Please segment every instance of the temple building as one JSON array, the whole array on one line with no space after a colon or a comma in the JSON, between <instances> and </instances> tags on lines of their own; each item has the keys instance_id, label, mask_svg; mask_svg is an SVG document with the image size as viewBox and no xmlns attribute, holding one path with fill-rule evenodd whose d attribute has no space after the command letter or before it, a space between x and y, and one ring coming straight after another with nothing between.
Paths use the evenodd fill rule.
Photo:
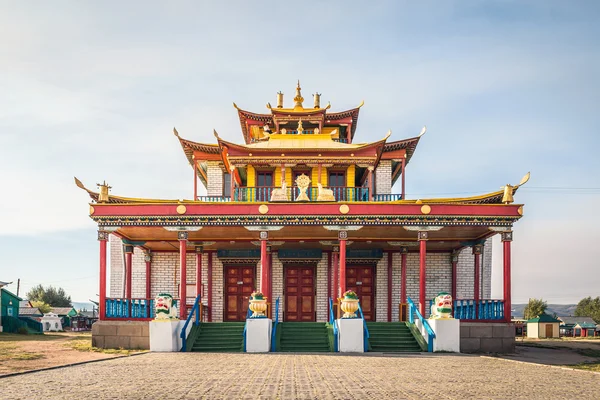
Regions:
<instances>
[{"instance_id":1,"label":"temple building","mask_svg":"<svg viewBox=\"0 0 600 400\"><path fill-rule=\"evenodd\" d=\"M510 351L514 346L514 330L511 326L511 256L512 226L523 214L523 205L514 204L513 195L529 174L517 185L506 185L503 190L466 198L406 198L406 176L409 164L426 130L408 139L391 140L391 131L368 143L357 140L358 117L363 105L345 111L333 112L321 105L321 94L313 94L313 106L306 105L298 82L292 107L284 107L284 93L278 93L276 106L267 105L267 113L253 113L234 104L240 123L243 143L228 142L214 132L216 143L198 143L173 130L190 167L190 200L163 200L116 196L106 183L99 184L99 191L92 191L76 179L76 184L91 196L90 217L97 223L100 248L100 325L105 326L122 321L140 321L140 334L129 337L103 329L94 330L94 345L101 347L145 347L144 324L153 317L152 300L158 293L171 293L178 303L181 320L187 317L196 298L200 296L203 323L238 323L246 320L249 294L260 289L267 299L270 316L281 323L304 322L308 326L325 327L341 294L350 289L358 294L365 320L373 325L372 348L391 352L397 344L378 341L375 332L386 324L406 321L406 303L414 302L422 315L428 317L430 303L440 291L452 294L455 315L465 326L489 328L501 326L513 335L501 335L489 342L476 329L466 330L460 344L465 351ZM491 299L491 237L502 235L504 288L502 298ZM294 350L319 350L307 345ZM206 195L200 195L199 184L206 188ZM276 348L286 351L285 343ZM225 345L214 349L227 350Z\"/></svg>"}]
</instances>

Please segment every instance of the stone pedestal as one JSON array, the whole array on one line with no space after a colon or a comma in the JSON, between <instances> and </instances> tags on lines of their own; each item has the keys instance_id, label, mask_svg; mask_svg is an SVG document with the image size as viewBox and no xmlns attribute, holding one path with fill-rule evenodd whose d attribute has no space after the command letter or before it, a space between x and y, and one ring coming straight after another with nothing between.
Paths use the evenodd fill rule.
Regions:
<instances>
[{"instance_id":1,"label":"stone pedestal","mask_svg":"<svg viewBox=\"0 0 600 400\"><path fill-rule=\"evenodd\" d=\"M164 321L150 321L149 326L150 350L156 352L176 352L181 350L181 340L179 336L183 325L184 321L174 320L168 320Z\"/></svg>"},{"instance_id":2,"label":"stone pedestal","mask_svg":"<svg viewBox=\"0 0 600 400\"><path fill-rule=\"evenodd\" d=\"M252 319L247 319L246 334L246 352L253 353L269 352L271 347L272 320L267 318L254 318Z\"/></svg>"},{"instance_id":3,"label":"stone pedestal","mask_svg":"<svg viewBox=\"0 0 600 400\"><path fill-rule=\"evenodd\" d=\"M435 333L436 337L433 344L433 352L439 351L460 352L460 320L456 319L429 319L428 322L430 326Z\"/></svg>"},{"instance_id":4,"label":"stone pedestal","mask_svg":"<svg viewBox=\"0 0 600 400\"><path fill-rule=\"evenodd\" d=\"M338 319L337 321L339 333L338 351L344 353L364 353L364 339L363 320L359 318L349 318L347 319Z\"/></svg>"}]
</instances>

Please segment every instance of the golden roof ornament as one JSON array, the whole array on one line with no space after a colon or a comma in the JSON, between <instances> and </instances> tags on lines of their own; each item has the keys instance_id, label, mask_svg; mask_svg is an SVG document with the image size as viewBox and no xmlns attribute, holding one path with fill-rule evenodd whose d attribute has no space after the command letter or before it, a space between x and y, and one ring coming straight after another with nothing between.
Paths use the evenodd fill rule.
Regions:
<instances>
[{"instance_id":1,"label":"golden roof ornament","mask_svg":"<svg viewBox=\"0 0 600 400\"><path fill-rule=\"evenodd\" d=\"M283 103L284 95L280 90L277 94L277 108L283 108Z\"/></svg>"},{"instance_id":2,"label":"golden roof ornament","mask_svg":"<svg viewBox=\"0 0 600 400\"><path fill-rule=\"evenodd\" d=\"M295 103L294 108L298 108L302 109L303 107L303 103L304 99L301 94L301 89L299 79L298 81L296 91L296 96L294 97L294 101Z\"/></svg>"},{"instance_id":3,"label":"golden roof ornament","mask_svg":"<svg viewBox=\"0 0 600 400\"><path fill-rule=\"evenodd\" d=\"M530 179L530 172L528 172L521 180L519 184L515 185L512 185L508 184L502 187L504 190L502 201L503 204L510 204L514 202L514 198L513 196L517 189L524 184Z\"/></svg>"},{"instance_id":4,"label":"golden roof ornament","mask_svg":"<svg viewBox=\"0 0 600 400\"><path fill-rule=\"evenodd\" d=\"M298 124L297 131L298 135L304 134L303 133L304 131L302 123L302 119L300 117Z\"/></svg>"},{"instance_id":5,"label":"golden roof ornament","mask_svg":"<svg viewBox=\"0 0 600 400\"><path fill-rule=\"evenodd\" d=\"M97 184L100 190L98 197L98 203L102 203L110 201L109 200L109 191L112 187L107 184L104 180L102 184Z\"/></svg>"},{"instance_id":6,"label":"golden roof ornament","mask_svg":"<svg viewBox=\"0 0 600 400\"><path fill-rule=\"evenodd\" d=\"M321 94L317 92L318 93L313 94L314 100L314 107L315 109L319 109L320 107L320 100Z\"/></svg>"}]
</instances>

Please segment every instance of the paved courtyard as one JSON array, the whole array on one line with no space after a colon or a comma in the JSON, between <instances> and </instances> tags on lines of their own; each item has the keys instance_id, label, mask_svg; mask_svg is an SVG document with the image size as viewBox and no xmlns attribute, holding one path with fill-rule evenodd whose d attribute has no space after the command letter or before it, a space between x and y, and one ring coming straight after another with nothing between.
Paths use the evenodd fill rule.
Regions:
<instances>
[{"instance_id":1,"label":"paved courtyard","mask_svg":"<svg viewBox=\"0 0 600 400\"><path fill-rule=\"evenodd\" d=\"M597 399L600 385L600 374L555 368L482 357L461 355L413 355L393 356L293 355L277 354L259 355L243 354L150 353L134 356L4 378L0 379L0 398L5 399L217 399L386 399L473 399L558 398Z\"/></svg>"}]
</instances>

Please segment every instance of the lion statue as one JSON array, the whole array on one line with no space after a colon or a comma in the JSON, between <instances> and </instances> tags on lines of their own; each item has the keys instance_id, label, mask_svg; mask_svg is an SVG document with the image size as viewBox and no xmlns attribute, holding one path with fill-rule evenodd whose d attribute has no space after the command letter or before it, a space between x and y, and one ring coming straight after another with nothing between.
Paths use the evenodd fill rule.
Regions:
<instances>
[{"instance_id":1,"label":"lion statue","mask_svg":"<svg viewBox=\"0 0 600 400\"><path fill-rule=\"evenodd\" d=\"M431 319L452 319L452 309L453 301L452 297L449 293L445 292L441 292L434 300L431 307Z\"/></svg>"},{"instance_id":2,"label":"lion statue","mask_svg":"<svg viewBox=\"0 0 600 400\"><path fill-rule=\"evenodd\" d=\"M177 307L173 303L173 298L171 294L165 293L159 293L155 299L155 320L163 320L178 319L177 312Z\"/></svg>"}]
</instances>

